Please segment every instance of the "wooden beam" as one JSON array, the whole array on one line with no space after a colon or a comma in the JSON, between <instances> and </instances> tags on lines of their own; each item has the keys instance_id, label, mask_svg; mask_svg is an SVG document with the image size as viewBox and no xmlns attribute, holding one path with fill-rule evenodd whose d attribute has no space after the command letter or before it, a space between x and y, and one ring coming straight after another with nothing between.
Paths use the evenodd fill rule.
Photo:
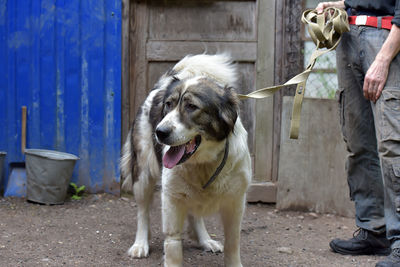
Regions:
<instances>
[{"instance_id":1,"label":"wooden beam","mask_svg":"<svg viewBox=\"0 0 400 267\"><path fill-rule=\"evenodd\" d=\"M122 0L122 14L121 35L122 41L121 45L122 53L122 62L121 71L122 69L121 78L121 97L122 95L121 104L121 124L122 122L121 135L122 140L121 145L125 141L129 130L130 125L129 110L130 105L129 101L130 97L130 85L129 81L130 65L129 36L130 28L129 30L130 21L129 23L130 15L130 0Z\"/></svg>"},{"instance_id":2,"label":"wooden beam","mask_svg":"<svg viewBox=\"0 0 400 267\"><path fill-rule=\"evenodd\" d=\"M274 83L274 77L275 25L275 0L260 0L258 3L258 38L257 51L256 74L256 88L261 88L273 85ZM255 144L255 153L254 178L255 182L264 182L271 181L272 168L273 134L273 98L272 97L256 101L256 121Z\"/></svg>"},{"instance_id":3,"label":"wooden beam","mask_svg":"<svg viewBox=\"0 0 400 267\"><path fill-rule=\"evenodd\" d=\"M130 11L130 30L129 34L130 50L130 70L129 74L130 80L130 91L132 92L129 97L130 109L129 113L130 123L134 120L137 110L146 96L148 91L147 84L147 76L146 43L148 36L147 37L148 21L148 12L147 1L132 1Z\"/></svg>"},{"instance_id":4,"label":"wooden beam","mask_svg":"<svg viewBox=\"0 0 400 267\"><path fill-rule=\"evenodd\" d=\"M227 51L229 52L235 61L248 62L252 62L256 61L257 42L208 42L188 41L183 42L181 41L148 41L146 48L146 56L149 61L177 61L189 54L200 54L206 52L210 54Z\"/></svg>"}]
</instances>

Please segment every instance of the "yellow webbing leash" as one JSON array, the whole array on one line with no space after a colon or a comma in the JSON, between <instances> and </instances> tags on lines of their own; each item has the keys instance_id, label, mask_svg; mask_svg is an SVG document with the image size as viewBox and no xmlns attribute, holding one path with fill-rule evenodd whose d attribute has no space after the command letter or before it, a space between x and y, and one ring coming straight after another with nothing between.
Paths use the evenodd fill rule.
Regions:
<instances>
[{"instance_id":1,"label":"yellow webbing leash","mask_svg":"<svg viewBox=\"0 0 400 267\"><path fill-rule=\"evenodd\" d=\"M317 58L330 51L336 48L340 41L342 33L349 31L349 26L347 13L343 9L333 8L326 8L322 14L317 14L316 10L306 10L302 15L302 22L308 25L308 30L313 41L316 45L316 48L311 55L309 63L304 71L283 84L264 88L257 90L246 95L238 95L240 99L253 98L259 99L271 96L280 89L287 86L297 84L293 105L291 122L290 135L290 139L297 139L299 134L300 116L303 98L304 97L306 82L313 68ZM319 50L323 48L327 48L324 50Z\"/></svg>"}]
</instances>

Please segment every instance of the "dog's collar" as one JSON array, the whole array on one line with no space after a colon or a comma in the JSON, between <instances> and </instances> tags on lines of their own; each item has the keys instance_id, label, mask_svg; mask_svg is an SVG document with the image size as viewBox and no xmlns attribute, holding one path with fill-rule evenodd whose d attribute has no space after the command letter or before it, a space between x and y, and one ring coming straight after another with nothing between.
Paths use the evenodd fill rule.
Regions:
<instances>
[{"instance_id":1,"label":"dog's collar","mask_svg":"<svg viewBox=\"0 0 400 267\"><path fill-rule=\"evenodd\" d=\"M222 161L214 173L204 186L201 188L205 189L215 180L222 170L226 163L228 154L229 152L229 140L227 137L226 142L224 154Z\"/></svg>"}]
</instances>

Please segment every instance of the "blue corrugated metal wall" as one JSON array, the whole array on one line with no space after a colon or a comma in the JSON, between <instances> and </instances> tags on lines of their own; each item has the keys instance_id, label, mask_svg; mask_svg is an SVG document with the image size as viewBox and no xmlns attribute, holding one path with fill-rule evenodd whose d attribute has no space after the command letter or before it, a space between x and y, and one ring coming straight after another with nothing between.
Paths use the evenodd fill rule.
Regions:
<instances>
[{"instance_id":1,"label":"blue corrugated metal wall","mask_svg":"<svg viewBox=\"0 0 400 267\"><path fill-rule=\"evenodd\" d=\"M118 160L120 153L121 137L121 1L115 0L0 0L0 150L8 153L6 160L7 164L4 185L6 184L10 163L25 161L21 151L21 106L26 105L28 110L27 133L27 148L35 148L52 149L72 153L80 157L73 175L73 181L87 186L91 192L119 192L119 183Z\"/></svg>"}]
</instances>

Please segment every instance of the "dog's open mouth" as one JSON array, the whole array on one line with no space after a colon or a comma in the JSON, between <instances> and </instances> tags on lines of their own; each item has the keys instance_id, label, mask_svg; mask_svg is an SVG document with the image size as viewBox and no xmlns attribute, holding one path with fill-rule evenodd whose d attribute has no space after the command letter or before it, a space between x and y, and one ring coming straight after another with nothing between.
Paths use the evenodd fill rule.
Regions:
<instances>
[{"instance_id":1,"label":"dog's open mouth","mask_svg":"<svg viewBox=\"0 0 400 267\"><path fill-rule=\"evenodd\" d=\"M163 159L163 164L165 167L170 169L179 164L184 162L192 156L195 152L199 146L201 142L201 138L200 134L185 144L177 146L171 146L164 156Z\"/></svg>"}]
</instances>

